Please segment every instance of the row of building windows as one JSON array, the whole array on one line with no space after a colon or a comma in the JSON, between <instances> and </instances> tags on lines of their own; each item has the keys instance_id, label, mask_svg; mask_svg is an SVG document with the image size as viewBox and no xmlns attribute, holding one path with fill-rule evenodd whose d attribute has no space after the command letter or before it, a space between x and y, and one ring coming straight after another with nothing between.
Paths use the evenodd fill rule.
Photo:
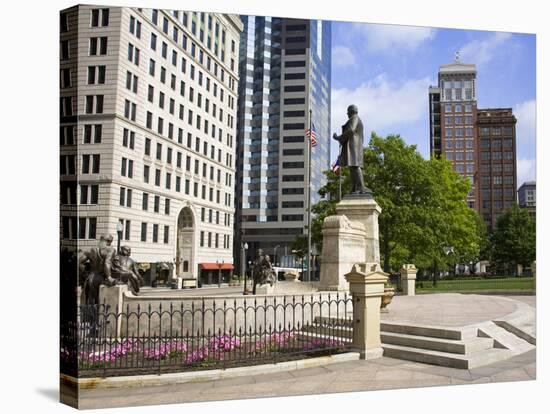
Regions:
<instances>
[{"instance_id":1,"label":"row of building windows","mask_svg":"<svg viewBox=\"0 0 550 414\"><path fill-rule=\"evenodd\" d=\"M100 154L83 154L81 157L81 174L99 174L100 170ZM60 155L60 175L72 175L76 174L76 155Z\"/></svg>"},{"instance_id":2,"label":"row of building windows","mask_svg":"<svg viewBox=\"0 0 550 414\"><path fill-rule=\"evenodd\" d=\"M503 159L508 160L512 160L514 159L514 155L513 151L503 151L505 152L497 151L490 152L488 151L483 151L481 154L481 159L484 160L498 160Z\"/></svg>"},{"instance_id":3,"label":"row of building windows","mask_svg":"<svg viewBox=\"0 0 550 414\"><path fill-rule=\"evenodd\" d=\"M482 136L497 136L502 135L509 136L513 135L514 131L514 128L510 126L511 127L480 127L478 131L479 135Z\"/></svg>"},{"instance_id":4,"label":"row of building windows","mask_svg":"<svg viewBox=\"0 0 550 414\"><path fill-rule=\"evenodd\" d=\"M453 113L451 112L458 113L463 113L461 112L467 113L471 113L472 111L472 105L470 104L463 104L465 105L459 104L445 104L445 113Z\"/></svg>"},{"instance_id":5,"label":"row of building windows","mask_svg":"<svg viewBox=\"0 0 550 414\"><path fill-rule=\"evenodd\" d=\"M184 184L184 189L181 188L182 180L180 176L176 175L175 178L175 192L183 192L187 195L191 195L190 184L191 184L189 179L185 179ZM207 195L207 187L204 183L201 187L201 192L200 197L204 200L209 200L210 202L214 202L214 188L211 186L208 187L208 198ZM165 189L172 189L172 173L167 172L165 175ZM143 179L144 183L150 183L150 171L151 169L149 165L144 165L144 175ZM155 169L154 185L160 187L161 185L161 169ZM199 198L199 182L193 182L193 196ZM225 193L224 205L231 207L231 198L229 193ZM215 190L215 202L219 204L221 203L221 190ZM123 158L123 164L125 159Z\"/></svg>"},{"instance_id":6,"label":"row of building windows","mask_svg":"<svg viewBox=\"0 0 550 414\"><path fill-rule=\"evenodd\" d=\"M510 199L515 199L515 189L511 188L496 188L494 189L483 189L482 192L482 198L485 200L489 200L491 197L492 194L493 199L502 199L504 195L504 197Z\"/></svg>"},{"instance_id":7,"label":"row of building windows","mask_svg":"<svg viewBox=\"0 0 550 414\"><path fill-rule=\"evenodd\" d=\"M514 171L514 164L512 163L503 163L505 164L497 163L493 164L483 163L480 167L482 173L488 173L492 171L494 173L501 173L502 171L510 173Z\"/></svg>"},{"instance_id":8,"label":"row of building windows","mask_svg":"<svg viewBox=\"0 0 550 414\"><path fill-rule=\"evenodd\" d=\"M459 125L464 124L469 125L473 124L473 117L471 116L445 116L445 123L446 125L450 125L454 124Z\"/></svg>"},{"instance_id":9,"label":"row of building windows","mask_svg":"<svg viewBox=\"0 0 550 414\"><path fill-rule=\"evenodd\" d=\"M473 161L474 159L474 153L472 152L465 152L467 153L461 152L457 152L455 153L451 152L447 152L446 155L446 159L450 160L461 161L465 160L468 161Z\"/></svg>"},{"instance_id":10,"label":"row of building windows","mask_svg":"<svg viewBox=\"0 0 550 414\"><path fill-rule=\"evenodd\" d=\"M207 178L209 169L209 177L211 181L215 181L215 175L218 183L221 183L222 172L220 168L216 169L214 165L210 165L209 168L207 162L202 162L202 177ZM168 165L172 165L173 161L173 149L167 145L164 160ZM152 142L150 138L145 138L144 154L147 158L151 156L151 150ZM183 168L183 156L181 152L177 150L175 158L176 168ZM156 142L156 159L162 162L163 144ZM186 171L191 172L192 158L190 155L186 155L185 160L185 167ZM198 176L200 173L200 159L194 159L194 174ZM225 174L225 186L232 186L232 174L227 172ZM208 157L208 145L205 141L203 155ZM211 147L210 155L213 160L215 159L215 146ZM218 149L218 162L222 162L222 153L221 149ZM196 151L200 150L200 141L198 137ZM218 174L214 174L216 170Z\"/></svg>"},{"instance_id":11,"label":"row of building windows","mask_svg":"<svg viewBox=\"0 0 550 414\"><path fill-rule=\"evenodd\" d=\"M97 217L84 217L66 216L62 216L62 234L64 239L96 239L97 235Z\"/></svg>"},{"instance_id":12,"label":"row of building windows","mask_svg":"<svg viewBox=\"0 0 550 414\"><path fill-rule=\"evenodd\" d=\"M212 62L211 58L205 54L204 50L197 46L196 42L189 42L186 34L174 24L172 24L171 38L173 42L184 50L191 54L192 57L197 59L204 66L206 63L206 69L218 77L218 65L215 61L212 69ZM218 42L215 40L213 50L216 57L220 58L221 62L225 62L225 29L222 33L223 42L221 50L219 50ZM170 39L170 34L168 29L169 23L167 17L163 16L162 32L165 34L167 39ZM157 50L157 35L152 32L150 44L152 50ZM228 84L230 88L234 90L235 86L235 81L232 77L228 76ZM153 24L158 25L156 21L158 18L158 11L153 10L152 19ZM168 57L167 48L167 44L163 42L166 46L162 46L161 52L164 58ZM223 68L220 68L219 77L224 84L225 82L225 72ZM206 40L206 45L209 50L212 50L212 41L209 35ZM234 55L236 52L236 45L232 39L231 46L231 50ZM231 71L235 70L235 61L231 57L230 62ZM191 27L191 34L196 35L194 31L196 28L194 21ZM199 34L200 41L204 43L202 28ZM181 40L180 37L180 30L181 32Z\"/></svg>"},{"instance_id":13,"label":"row of building windows","mask_svg":"<svg viewBox=\"0 0 550 414\"><path fill-rule=\"evenodd\" d=\"M474 141L471 139L462 140L458 140L446 139L445 142L445 148L448 150L452 150L453 148L460 149L466 148L467 149L473 149L474 147Z\"/></svg>"},{"instance_id":14,"label":"row of building windows","mask_svg":"<svg viewBox=\"0 0 550 414\"><path fill-rule=\"evenodd\" d=\"M464 137L462 136L469 137L473 137L473 128L450 128L446 127L445 130L445 136L446 138L451 137Z\"/></svg>"},{"instance_id":15,"label":"row of building windows","mask_svg":"<svg viewBox=\"0 0 550 414\"><path fill-rule=\"evenodd\" d=\"M513 139L509 138L510 139L502 139L504 140L496 139L491 139L493 140L486 139L482 139L480 143L482 149L488 149L492 147L494 149L500 149L501 147L505 147L509 148L513 147Z\"/></svg>"},{"instance_id":16,"label":"row of building windows","mask_svg":"<svg viewBox=\"0 0 550 414\"><path fill-rule=\"evenodd\" d=\"M482 186L485 187L489 185L492 182L493 185L510 185L514 184L514 176L510 175L504 175L506 176L498 175L494 175L491 180L491 176L482 176Z\"/></svg>"},{"instance_id":17,"label":"row of building windows","mask_svg":"<svg viewBox=\"0 0 550 414\"><path fill-rule=\"evenodd\" d=\"M207 247L220 248L220 234L216 233L201 231L200 234L200 247ZM223 238L223 249L230 249L231 247L230 235L222 234Z\"/></svg>"}]
</instances>

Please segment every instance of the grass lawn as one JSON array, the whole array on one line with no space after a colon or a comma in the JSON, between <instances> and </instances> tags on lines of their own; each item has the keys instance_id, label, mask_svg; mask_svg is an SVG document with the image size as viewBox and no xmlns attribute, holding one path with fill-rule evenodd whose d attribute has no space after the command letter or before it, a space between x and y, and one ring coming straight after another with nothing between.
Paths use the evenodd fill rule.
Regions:
<instances>
[{"instance_id":1,"label":"grass lawn","mask_svg":"<svg viewBox=\"0 0 550 414\"><path fill-rule=\"evenodd\" d=\"M484 291L508 291L535 292L535 280L531 277L520 277L522 278L510 277L512 278L492 279L472 279L437 280L437 286L433 286L431 281L417 281L416 290L419 293L444 292L461 292Z\"/></svg>"}]
</instances>

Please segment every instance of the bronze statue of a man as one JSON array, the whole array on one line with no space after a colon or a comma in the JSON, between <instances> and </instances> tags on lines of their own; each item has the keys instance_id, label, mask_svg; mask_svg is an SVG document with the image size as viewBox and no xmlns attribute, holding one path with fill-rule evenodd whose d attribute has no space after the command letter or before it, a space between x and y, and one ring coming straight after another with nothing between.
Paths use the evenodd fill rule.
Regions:
<instances>
[{"instance_id":1,"label":"bronze statue of a man","mask_svg":"<svg viewBox=\"0 0 550 414\"><path fill-rule=\"evenodd\" d=\"M113 260L116 254L115 248L111 246L113 238L111 235L102 236L101 235L98 246L93 248L86 252L80 252L78 260L79 266L79 273L83 281L83 286L87 304L97 304L99 299L99 285L104 284L107 286L113 286L117 280L113 278L111 274Z\"/></svg>"},{"instance_id":2,"label":"bronze statue of a man","mask_svg":"<svg viewBox=\"0 0 550 414\"><path fill-rule=\"evenodd\" d=\"M116 254L112 262L112 272L117 275L120 283L126 283L134 295L138 294L140 287L143 283L143 279L134 260L130 257L131 253L131 248L128 246L122 246L120 250L120 254Z\"/></svg>"},{"instance_id":3,"label":"bronze statue of a man","mask_svg":"<svg viewBox=\"0 0 550 414\"><path fill-rule=\"evenodd\" d=\"M350 105L347 109L348 121L342 127L342 135L333 134L333 138L340 143L340 151L339 160L340 166L346 166L350 168L350 175L352 187L352 194L360 194L372 196L372 191L364 186L363 173L363 163L364 155L363 142L364 138L363 133L363 124L358 115L358 109L356 105Z\"/></svg>"}]
</instances>

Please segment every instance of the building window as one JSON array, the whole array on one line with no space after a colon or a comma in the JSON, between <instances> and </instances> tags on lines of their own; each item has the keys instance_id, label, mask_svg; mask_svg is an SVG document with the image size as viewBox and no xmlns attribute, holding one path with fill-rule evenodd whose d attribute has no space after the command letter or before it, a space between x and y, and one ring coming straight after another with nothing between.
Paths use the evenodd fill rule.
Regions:
<instances>
[{"instance_id":1,"label":"building window","mask_svg":"<svg viewBox=\"0 0 550 414\"><path fill-rule=\"evenodd\" d=\"M129 28L129 32L139 38L141 37L141 22L136 19L132 16L130 16Z\"/></svg>"},{"instance_id":2,"label":"building window","mask_svg":"<svg viewBox=\"0 0 550 414\"><path fill-rule=\"evenodd\" d=\"M166 225L164 227L164 240L163 240L165 244L168 244L169 242L169 227L170 226Z\"/></svg>"},{"instance_id":3,"label":"building window","mask_svg":"<svg viewBox=\"0 0 550 414\"><path fill-rule=\"evenodd\" d=\"M148 204L149 194L147 193L143 193L142 200L142 210L147 211L148 209Z\"/></svg>"},{"instance_id":4,"label":"building window","mask_svg":"<svg viewBox=\"0 0 550 414\"><path fill-rule=\"evenodd\" d=\"M91 27L105 27L109 25L109 10L108 8L105 8L101 9L92 9L91 12Z\"/></svg>"},{"instance_id":5,"label":"building window","mask_svg":"<svg viewBox=\"0 0 550 414\"><path fill-rule=\"evenodd\" d=\"M153 224L153 242L156 243L158 242L158 231L159 227L158 224Z\"/></svg>"},{"instance_id":6,"label":"building window","mask_svg":"<svg viewBox=\"0 0 550 414\"><path fill-rule=\"evenodd\" d=\"M155 213L159 213L160 209L160 196L156 195L155 194L154 201L154 211Z\"/></svg>"},{"instance_id":7,"label":"building window","mask_svg":"<svg viewBox=\"0 0 550 414\"><path fill-rule=\"evenodd\" d=\"M89 54L90 56L101 55L106 55L107 53L107 37L92 37L90 38L89 47Z\"/></svg>"},{"instance_id":8,"label":"building window","mask_svg":"<svg viewBox=\"0 0 550 414\"><path fill-rule=\"evenodd\" d=\"M139 239L143 242L146 242L147 240L147 223L143 222L141 224L141 239Z\"/></svg>"},{"instance_id":9,"label":"building window","mask_svg":"<svg viewBox=\"0 0 550 414\"><path fill-rule=\"evenodd\" d=\"M143 179L144 183L149 183L149 177L150 167L148 165L144 165L144 174Z\"/></svg>"}]
</instances>

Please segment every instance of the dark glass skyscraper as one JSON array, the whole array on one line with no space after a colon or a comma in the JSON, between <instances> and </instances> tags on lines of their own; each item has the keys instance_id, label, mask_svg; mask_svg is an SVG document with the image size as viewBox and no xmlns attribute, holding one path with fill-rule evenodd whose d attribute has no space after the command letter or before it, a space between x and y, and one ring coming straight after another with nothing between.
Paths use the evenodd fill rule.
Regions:
<instances>
[{"instance_id":1,"label":"dark glass skyscraper","mask_svg":"<svg viewBox=\"0 0 550 414\"><path fill-rule=\"evenodd\" d=\"M244 241L248 244L247 260L251 259L260 248L272 256L274 262L284 266L295 266L290 246L297 236L304 234L307 223L307 162L308 141L305 137L305 130L309 128L309 111L312 110L312 120L317 137L317 145L312 149L311 188L313 203L318 199L317 191L325 183L323 171L330 168L330 95L331 73L331 23L324 21L248 16L241 16L244 25L240 45L241 49L239 66L240 78L237 135L236 231L235 250L239 252Z\"/></svg>"}]
</instances>

